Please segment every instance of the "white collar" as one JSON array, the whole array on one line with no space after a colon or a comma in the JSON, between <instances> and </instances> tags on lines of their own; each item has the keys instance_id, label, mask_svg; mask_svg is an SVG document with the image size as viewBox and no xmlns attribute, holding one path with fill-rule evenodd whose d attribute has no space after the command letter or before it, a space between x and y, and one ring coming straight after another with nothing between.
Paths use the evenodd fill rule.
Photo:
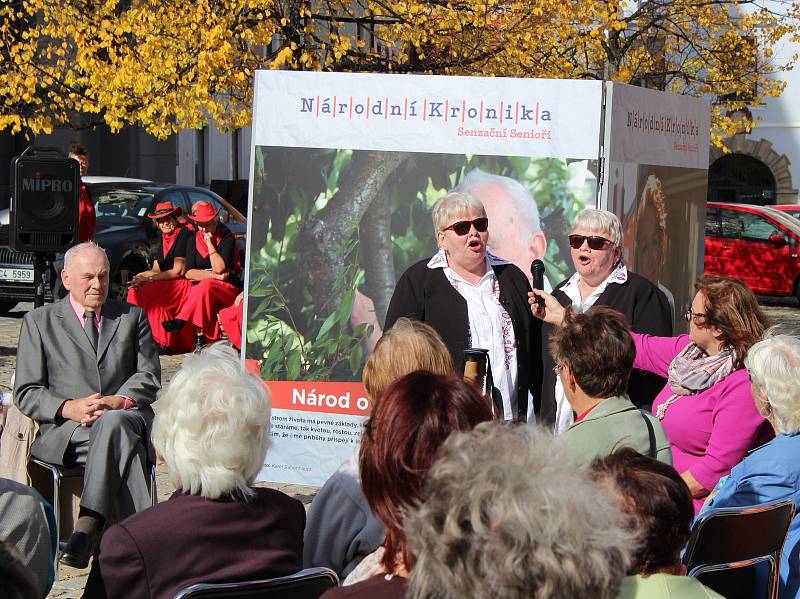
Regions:
<instances>
[{"instance_id":1,"label":"white collar","mask_svg":"<svg viewBox=\"0 0 800 599\"><path fill-rule=\"evenodd\" d=\"M620 259L611 273L597 288L605 288L609 283L623 284L628 280L628 271L622 259ZM581 279L580 274L576 271L563 287L572 286L577 286Z\"/></svg>"},{"instance_id":2,"label":"white collar","mask_svg":"<svg viewBox=\"0 0 800 599\"><path fill-rule=\"evenodd\" d=\"M431 269L442 268L448 268L447 257L445 251L440 248L436 254L431 258L427 264L427 267ZM502 258L498 257L487 251L486 254L486 259L487 271L491 270L491 267L498 265L510 264L510 262Z\"/></svg>"}]
</instances>

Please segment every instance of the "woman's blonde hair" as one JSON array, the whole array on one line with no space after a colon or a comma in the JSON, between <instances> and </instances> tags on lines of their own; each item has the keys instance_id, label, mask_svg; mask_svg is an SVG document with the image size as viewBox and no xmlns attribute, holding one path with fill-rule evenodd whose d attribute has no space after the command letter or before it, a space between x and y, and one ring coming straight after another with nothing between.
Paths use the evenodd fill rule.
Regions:
<instances>
[{"instance_id":1,"label":"woman's blonde hair","mask_svg":"<svg viewBox=\"0 0 800 599\"><path fill-rule=\"evenodd\" d=\"M366 362L363 373L363 381L369 397L374 404L391 384L404 375L419 370L425 370L435 374L453 374L454 366L450 353L438 333L430 326L422 322L403 317L398 319L390 330L386 331L378 342L373 353Z\"/></svg>"}]
</instances>

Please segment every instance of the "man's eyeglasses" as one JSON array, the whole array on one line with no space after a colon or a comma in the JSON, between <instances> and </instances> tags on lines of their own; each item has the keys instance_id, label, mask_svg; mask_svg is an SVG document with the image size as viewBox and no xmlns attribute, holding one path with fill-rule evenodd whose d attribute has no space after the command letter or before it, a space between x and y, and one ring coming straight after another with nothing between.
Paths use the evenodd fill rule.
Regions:
<instances>
[{"instance_id":1,"label":"man's eyeglasses","mask_svg":"<svg viewBox=\"0 0 800 599\"><path fill-rule=\"evenodd\" d=\"M488 217L481 217L470 221L459 221L444 228L444 230L452 230L456 235L461 236L468 234L473 225L478 232L485 232L488 228Z\"/></svg>"},{"instance_id":2,"label":"man's eyeglasses","mask_svg":"<svg viewBox=\"0 0 800 599\"><path fill-rule=\"evenodd\" d=\"M569 236L569 243L572 249L580 249L585 241L587 242L590 249L595 250L603 250L606 246L611 244L611 241L601 236L586 236L574 234Z\"/></svg>"},{"instance_id":3,"label":"man's eyeglasses","mask_svg":"<svg viewBox=\"0 0 800 599\"><path fill-rule=\"evenodd\" d=\"M691 307L688 307L684 315L687 321L691 321L698 318L706 319L707 315L704 313L697 313L692 311ZM702 323L698 323L696 319L695 322L697 325Z\"/></svg>"}]
</instances>

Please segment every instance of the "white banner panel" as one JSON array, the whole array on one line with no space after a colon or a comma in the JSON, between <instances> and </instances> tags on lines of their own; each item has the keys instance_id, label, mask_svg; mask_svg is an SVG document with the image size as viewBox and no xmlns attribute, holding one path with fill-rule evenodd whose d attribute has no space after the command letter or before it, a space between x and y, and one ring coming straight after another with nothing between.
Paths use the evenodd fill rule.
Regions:
<instances>
[{"instance_id":1,"label":"white banner panel","mask_svg":"<svg viewBox=\"0 0 800 599\"><path fill-rule=\"evenodd\" d=\"M707 169L708 163L710 136L710 105L708 100L673 94L617 83L608 83L607 88L607 112L610 106L610 161L629 162L679 167Z\"/></svg>"},{"instance_id":2,"label":"white banner panel","mask_svg":"<svg viewBox=\"0 0 800 599\"><path fill-rule=\"evenodd\" d=\"M405 151L442 153L477 153L487 155L597 159L600 135L602 82L588 81L504 78L268 71L258 71L255 80L255 103L252 129L254 145L317 148L349 148L359 150Z\"/></svg>"}]
</instances>

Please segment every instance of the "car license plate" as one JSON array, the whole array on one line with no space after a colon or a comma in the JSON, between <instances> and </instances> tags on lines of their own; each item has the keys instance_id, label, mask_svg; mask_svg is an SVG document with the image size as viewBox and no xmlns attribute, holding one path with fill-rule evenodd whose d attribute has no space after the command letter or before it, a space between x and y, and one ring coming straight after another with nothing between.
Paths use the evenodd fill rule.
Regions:
<instances>
[{"instance_id":1,"label":"car license plate","mask_svg":"<svg viewBox=\"0 0 800 599\"><path fill-rule=\"evenodd\" d=\"M0 281L25 282L34 282L34 269L0 268Z\"/></svg>"}]
</instances>

